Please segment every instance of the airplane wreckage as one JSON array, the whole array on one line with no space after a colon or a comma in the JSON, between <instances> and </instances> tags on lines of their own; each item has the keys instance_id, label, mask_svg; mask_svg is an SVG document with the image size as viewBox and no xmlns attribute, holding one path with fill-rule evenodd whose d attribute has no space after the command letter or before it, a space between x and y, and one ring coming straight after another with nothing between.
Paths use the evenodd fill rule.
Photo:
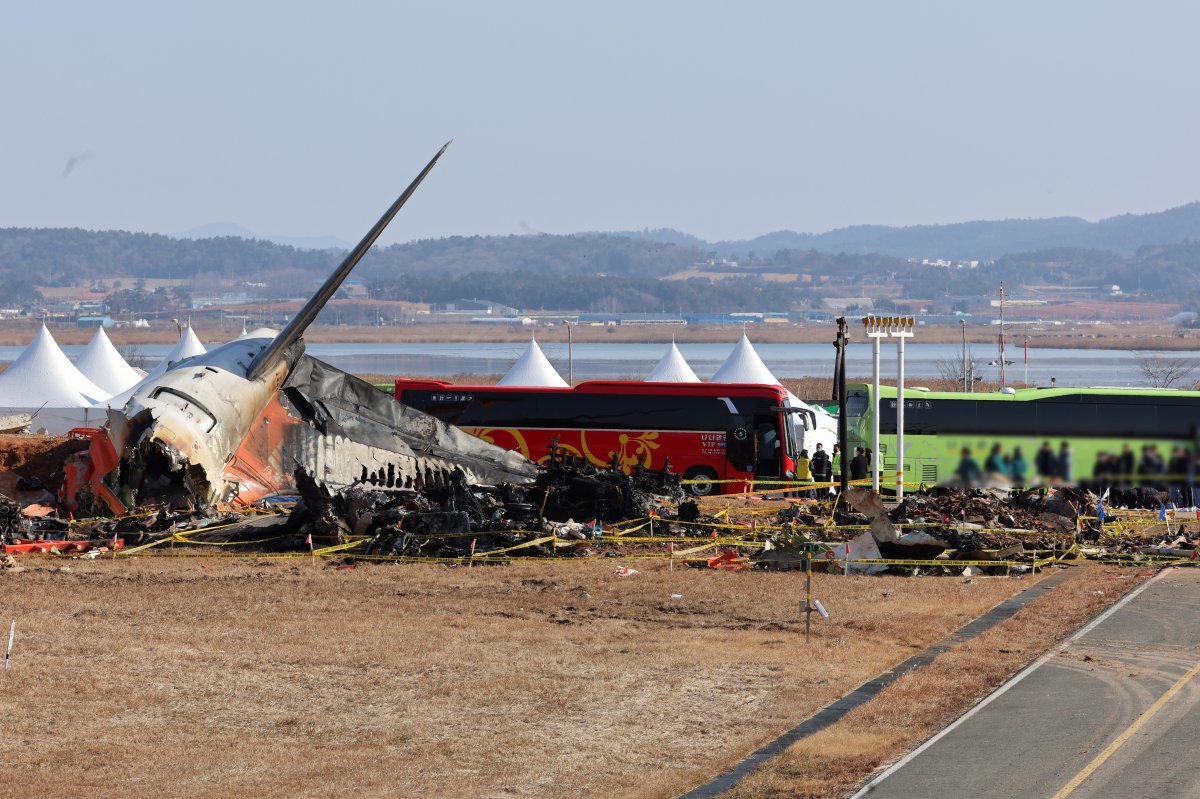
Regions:
<instances>
[{"instance_id":1,"label":"airplane wreckage","mask_svg":"<svg viewBox=\"0 0 1200 799\"><path fill-rule=\"evenodd\" d=\"M140 503L188 501L198 507L245 506L272 495L294 491L298 469L335 490L357 483L384 488L413 488L457 474L479 484L526 483L536 477L536 465L518 454L496 447L403 404L368 383L304 354L303 334L385 228L414 193L448 147L446 143L279 334L258 330L203 354L172 363L163 374L135 387L122 407L108 409L108 424L93 437L68 506L124 514Z\"/></svg>"}]
</instances>

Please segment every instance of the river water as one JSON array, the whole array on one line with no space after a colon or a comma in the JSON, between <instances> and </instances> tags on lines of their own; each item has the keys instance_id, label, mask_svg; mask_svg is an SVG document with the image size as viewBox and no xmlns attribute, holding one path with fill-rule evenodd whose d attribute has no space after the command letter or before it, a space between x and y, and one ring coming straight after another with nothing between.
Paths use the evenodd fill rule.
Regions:
<instances>
[{"instance_id":1,"label":"river water","mask_svg":"<svg viewBox=\"0 0 1200 799\"><path fill-rule=\"evenodd\" d=\"M310 354L348 372L393 375L503 374L524 349L525 343L353 343L307 345ZM1053 376L1059 385L1094 386L1147 386L1134 352L1121 350L1029 348L1028 377L1030 385L1048 385ZM642 379L659 360L669 345L626 343L581 343L574 345L574 374L576 379ZM763 344L755 346L766 365L780 378L832 375L834 350L830 344ZM909 340L906 349L906 383L915 384L923 378L940 377L939 364L961 362L962 348L954 344L923 344ZM702 380L712 375L730 353L733 343L700 344L680 343L679 349ZM851 344L846 355L850 379L871 375L871 344ZM987 363L997 358L994 348L973 347L978 374L990 381L998 380L998 368ZM1007 383L1017 386L1024 385L1026 370L1021 347L1008 351ZM565 377L568 365L567 344L540 344L550 360ZM887 342L882 349L882 373L888 378L896 375L896 345ZM152 366L171 349L168 345L141 345L137 351ZM1162 358L1183 358L1196 370L1195 377L1200 378L1200 351L1164 352ZM9 363L19 355L23 347L0 346L0 363ZM63 346L69 358L80 354L83 345Z\"/></svg>"}]
</instances>

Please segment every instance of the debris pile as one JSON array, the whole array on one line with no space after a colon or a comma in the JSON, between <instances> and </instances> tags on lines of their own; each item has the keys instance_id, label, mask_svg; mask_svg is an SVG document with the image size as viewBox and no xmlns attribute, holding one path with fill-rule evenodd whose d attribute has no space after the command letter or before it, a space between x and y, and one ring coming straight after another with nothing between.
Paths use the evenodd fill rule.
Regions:
<instances>
[{"instance_id":1,"label":"debris pile","mask_svg":"<svg viewBox=\"0 0 1200 799\"><path fill-rule=\"evenodd\" d=\"M898 504L859 486L833 501L786 498L782 507L756 496L685 500L677 474L634 465L631 473L599 466L556 444L528 481L485 485L468 471L435 463L401 479L381 469L340 490L332 490L297 462L292 478L299 495L260 502L257 508L217 510L178 499L146 504L117 517L73 517L48 487L63 482L60 450L58 465L29 457L5 473L3 489L17 499L0 498L0 535L3 551L93 556L123 548L137 552L213 544L234 545L241 552L298 551L349 557L483 559L560 555L681 557L692 565L731 569L758 567L794 568L816 552L826 568L862 574L894 569L907 573L994 573L1053 558L1082 556L1123 562L1200 561L1200 517L1189 531L1192 512L1150 513L1114 509L1085 489L1072 487L1011 493L996 489L938 487L908 495Z\"/></svg>"},{"instance_id":2,"label":"debris pile","mask_svg":"<svg viewBox=\"0 0 1200 799\"><path fill-rule=\"evenodd\" d=\"M552 554L558 540L591 541L604 525L656 514L666 519L676 518L674 508L683 498L679 475L667 471L635 467L631 474L596 466L555 446L531 485L473 486L460 471L433 473L410 488L379 489L360 484L332 494L300 468L294 476L301 495L287 526L293 542L307 541L309 536L326 544L343 543L352 537L371 536L367 554L399 556L456 557L472 552L522 547L522 554ZM685 515L695 515L695 503L683 503Z\"/></svg>"}]
</instances>

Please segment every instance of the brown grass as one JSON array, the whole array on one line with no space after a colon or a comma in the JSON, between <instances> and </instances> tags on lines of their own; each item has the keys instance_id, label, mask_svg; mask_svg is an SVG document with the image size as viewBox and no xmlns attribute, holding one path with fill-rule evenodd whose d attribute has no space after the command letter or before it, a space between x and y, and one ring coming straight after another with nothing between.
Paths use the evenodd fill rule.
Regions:
<instances>
[{"instance_id":1,"label":"brown grass","mask_svg":"<svg viewBox=\"0 0 1200 799\"><path fill-rule=\"evenodd\" d=\"M814 576L815 594L833 611L833 622L815 624L815 642L805 647L798 622L804 581L799 574L729 573L630 560L643 573L621 580L612 574L622 559L452 569L434 566L361 565L354 570L315 569L304 559L147 558L112 561L23 559L23 573L0 573L1 619L18 618L14 668L0 678L0 712L5 732L0 764L6 795L29 797L364 796L671 796L696 783L862 681L1031 583L1031 579L960 580Z\"/></svg>"},{"instance_id":2,"label":"brown grass","mask_svg":"<svg viewBox=\"0 0 1200 799\"><path fill-rule=\"evenodd\" d=\"M951 722L1018 671L1143 580L1148 573L1112 570L1098 565L1085 565L1066 583L1021 609L1014 617L936 659L931 665L908 673L867 704L851 712L840 723L801 742L728 794L731 799L803 798L841 796Z\"/></svg>"}]
</instances>

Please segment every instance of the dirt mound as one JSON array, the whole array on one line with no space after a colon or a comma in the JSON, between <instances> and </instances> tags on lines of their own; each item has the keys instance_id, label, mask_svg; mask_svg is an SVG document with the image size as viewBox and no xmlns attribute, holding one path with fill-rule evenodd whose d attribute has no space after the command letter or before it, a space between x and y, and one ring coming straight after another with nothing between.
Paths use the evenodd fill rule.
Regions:
<instances>
[{"instance_id":1,"label":"dirt mound","mask_svg":"<svg viewBox=\"0 0 1200 799\"><path fill-rule=\"evenodd\" d=\"M73 439L57 436L15 434L0 434L0 492L13 496L16 482L20 477L37 478L46 486L53 489L62 481L63 465L70 454L88 449L89 441L85 439Z\"/></svg>"}]
</instances>

